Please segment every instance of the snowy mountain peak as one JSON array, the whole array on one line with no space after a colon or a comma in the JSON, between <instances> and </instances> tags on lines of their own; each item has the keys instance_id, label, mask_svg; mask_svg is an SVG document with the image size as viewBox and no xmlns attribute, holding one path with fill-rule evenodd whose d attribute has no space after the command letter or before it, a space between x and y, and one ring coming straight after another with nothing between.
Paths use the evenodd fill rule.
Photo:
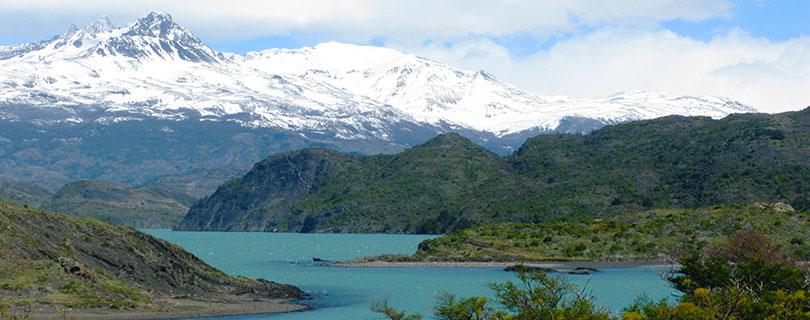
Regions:
<instances>
[{"instance_id":1,"label":"snowy mountain peak","mask_svg":"<svg viewBox=\"0 0 810 320\"><path fill-rule=\"evenodd\" d=\"M95 57L116 65L121 69L137 68L147 61L180 61L214 63L222 62L225 58L222 54L204 45L199 38L173 21L170 15L160 12L152 12L122 28L116 28L105 15L81 29L73 25L65 32L47 41L21 45L0 47L0 60L16 58L34 63L65 61L67 59L87 59ZM91 65L100 63L95 61Z\"/></svg>"},{"instance_id":2,"label":"snowy mountain peak","mask_svg":"<svg viewBox=\"0 0 810 320\"><path fill-rule=\"evenodd\" d=\"M139 23L156 24L162 24L166 22L173 22L172 16L170 14L160 11L155 11L154 10L137 20Z\"/></svg>"},{"instance_id":3,"label":"snowy mountain peak","mask_svg":"<svg viewBox=\"0 0 810 320\"><path fill-rule=\"evenodd\" d=\"M98 19L84 28L86 32L94 34L110 32L116 28L105 14Z\"/></svg>"},{"instance_id":4,"label":"snowy mountain peak","mask_svg":"<svg viewBox=\"0 0 810 320\"><path fill-rule=\"evenodd\" d=\"M50 40L51 47L57 49L69 45L79 48L83 46L83 40L95 39L104 34L109 33L115 29L115 27L109 20L107 16L101 16L100 18L88 25L80 29L75 25L71 25L67 31L61 34L56 36Z\"/></svg>"},{"instance_id":5,"label":"snowy mountain peak","mask_svg":"<svg viewBox=\"0 0 810 320\"><path fill-rule=\"evenodd\" d=\"M159 38L171 41L175 41L186 44L200 44L203 42L190 32L173 21L171 15L161 12L153 11L129 25L124 29L128 29L122 34L125 36L138 36Z\"/></svg>"}]
</instances>

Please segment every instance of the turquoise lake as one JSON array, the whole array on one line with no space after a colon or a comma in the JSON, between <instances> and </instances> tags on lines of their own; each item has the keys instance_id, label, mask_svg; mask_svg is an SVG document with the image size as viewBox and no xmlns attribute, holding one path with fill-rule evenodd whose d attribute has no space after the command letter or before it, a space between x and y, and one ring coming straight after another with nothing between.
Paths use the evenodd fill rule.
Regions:
<instances>
[{"instance_id":1,"label":"turquoise lake","mask_svg":"<svg viewBox=\"0 0 810 320\"><path fill-rule=\"evenodd\" d=\"M295 285L310 294L312 299L301 303L317 307L311 311L285 314L224 317L219 319L293 319L297 320L320 319L381 319L369 309L370 303L387 297L394 307L412 312L421 313L429 320L436 295L442 291L462 296L491 296L487 283L514 280L514 274L491 268L358 268L326 267L313 262L314 257L332 261L349 260L357 257L390 253L413 254L421 240L435 237L420 235L350 234L244 233L240 232L182 232L160 229L148 229L143 231L177 244L201 258L208 263L232 275L241 275ZM669 298L672 302L674 292L654 269L603 269L589 275L564 275L574 283L585 287L599 304L614 312L629 304L640 294L646 294L653 299Z\"/></svg>"}]
</instances>

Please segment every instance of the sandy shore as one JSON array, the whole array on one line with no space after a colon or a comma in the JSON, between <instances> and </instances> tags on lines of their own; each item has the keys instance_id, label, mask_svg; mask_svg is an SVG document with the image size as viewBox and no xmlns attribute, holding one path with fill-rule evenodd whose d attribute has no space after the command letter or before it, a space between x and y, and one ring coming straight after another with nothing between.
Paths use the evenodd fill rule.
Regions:
<instances>
[{"instance_id":1,"label":"sandy shore","mask_svg":"<svg viewBox=\"0 0 810 320\"><path fill-rule=\"evenodd\" d=\"M578 268L591 268L595 269L614 268L676 268L681 266L662 260L654 260L650 261L543 261L523 262L522 264L529 267L543 268L552 269L556 271L569 271ZM329 264L329 266L340 267L369 267L396 268L419 267L440 267L473 268L504 268L522 263L517 262L440 262L428 261L406 262L368 261L348 261Z\"/></svg>"},{"instance_id":2,"label":"sandy shore","mask_svg":"<svg viewBox=\"0 0 810 320\"><path fill-rule=\"evenodd\" d=\"M31 315L31 319L102 319L121 320L195 318L257 314L279 313L309 310L306 306L284 303L288 300L256 300L247 299L225 302L212 302L183 299L173 299L164 301L154 310L125 310L103 309L82 309L63 312L52 311L36 312Z\"/></svg>"}]
</instances>

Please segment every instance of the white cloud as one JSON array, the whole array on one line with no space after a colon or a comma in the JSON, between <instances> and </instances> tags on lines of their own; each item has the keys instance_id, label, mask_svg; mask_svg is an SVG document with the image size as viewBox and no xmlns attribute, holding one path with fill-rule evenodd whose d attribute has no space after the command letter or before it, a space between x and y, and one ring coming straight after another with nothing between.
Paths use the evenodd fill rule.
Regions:
<instances>
[{"instance_id":1,"label":"white cloud","mask_svg":"<svg viewBox=\"0 0 810 320\"><path fill-rule=\"evenodd\" d=\"M109 15L116 23L124 23L151 10L161 10L171 13L182 23L204 38L227 39L287 34L291 32L304 30L339 38L359 40L368 40L375 37L403 40L419 40L470 35L497 35L526 32L542 35L574 29L583 25L647 23L678 18L689 20L699 20L727 14L730 7L729 0L615 0L611 1L591 0L440 0L341 0L263 0L196 0L192 2L175 0L111 1L104 0L0 0L0 16L25 14L58 20L83 16ZM28 25L20 25L12 19L9 23L0 21L0 34L6 34L20 28L37 28L37 22L28 20Z\"/></svg>"},{"instance_id":2,"label":"white cloud","mask_svg":"<svg viewBox=\"0 0 810 320\"><path fill-rule=\"evenodd\" d=\"M777 42L753 37L736 30L707 42L699 41L661 29L604 28L590 33L557 42L550 48L523 59L514 59L503 46L485 39L469 39L447 46L431 44L424 46L407 46L391 43L396 48L469 69L486 69L505 81L514 83L530 91L545 94L562 94L580 97L609 95L618 91L635 90L659 91L687 95L717 95L729 97L751 105L765 112L788 111L810 106L810 36Z\"/></svg>"}]
</instances>

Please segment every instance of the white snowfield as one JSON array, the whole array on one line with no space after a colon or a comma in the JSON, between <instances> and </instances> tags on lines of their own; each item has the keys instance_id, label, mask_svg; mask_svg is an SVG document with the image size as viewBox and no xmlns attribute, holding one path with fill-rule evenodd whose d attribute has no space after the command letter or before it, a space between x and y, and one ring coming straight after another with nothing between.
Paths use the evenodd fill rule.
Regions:
<instances>
[{"instance_id":1,"label":"white snowfield","mask_svg":"<svg viewBox=\"0 0 810 320\"><path fill-rule=\"evenodd\" d=\"M75 122L88 121L80 115L89 110L101 111L106 115L92 120L102 123L137 120L149 117L168 119L187 119L190 110L204 120L235 121L250 127L273 127L292 130L335 130L338 137L349 139L371 136L387 140L391 124L402 122L456 126L501 136L531 129L554 130L565 117L581 117L612 123L674 115L706 116L720 118L732 113L757 112L753 108L725 98L706 96L677 96L651 92L626 92L595 99L536 95L499 80L483 71L473 72L463 70L391 49L330 42L297 50L273 49L241 55L218 52L208 47L191 33L173 22L167 13L154 12L121 28L116 28L105 17L81 29L73 28L51 40L0 48L0 118L13 120L19 116L4 108L9 105L20 105L58 111L64 116L51 122Z\"/></svg>"}]
</instances>

